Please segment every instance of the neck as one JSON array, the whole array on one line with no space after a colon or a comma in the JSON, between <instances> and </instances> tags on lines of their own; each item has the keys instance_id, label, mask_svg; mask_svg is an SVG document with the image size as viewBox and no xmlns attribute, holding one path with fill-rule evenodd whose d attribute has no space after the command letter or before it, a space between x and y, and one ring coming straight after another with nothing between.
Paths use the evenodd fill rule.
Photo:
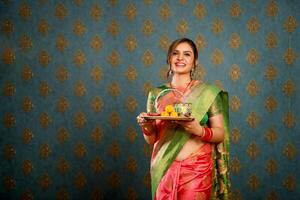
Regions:
<instances>
[{"instance_id":1,"label":"neck","mask_svg":"<svg viewBox=\"0 0 300 200\"><path fill-rule=\"evenodd\" d=\"M191 82L192 80L189 74L187 75L181 75L175 74L172 79L171 84L172 86L176 88L176 87L185 86Z\"/></svg>"}]
</instances>

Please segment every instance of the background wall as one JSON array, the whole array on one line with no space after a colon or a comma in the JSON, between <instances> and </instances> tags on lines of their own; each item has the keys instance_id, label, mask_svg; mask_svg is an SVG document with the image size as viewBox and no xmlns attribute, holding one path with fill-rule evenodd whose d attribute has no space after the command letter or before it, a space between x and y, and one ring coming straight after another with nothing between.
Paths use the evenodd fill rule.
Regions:
<instances>
[{"instance_id":1,"label":"background wall","mask_svg":"<svg viewBox=\"0 0 300 200\"><path fill-rule=\"evenodd\" d=\"M300 3L295 0L258 1L254 0L240 1L211 0L191 1L186 0L168 1L142 0L138 1L109 0L105 1L87 0L60 1L40 0L32 1L1 0L0 5L0 55L1 121L0 125L1 173L0 196L10 199L150 199L149 173L148 175L150 149L145 143L136 122L137 113L145 110L146 94L150 87L164 83L167 66L165 62L166 49L172 40L185 36L195 40L199 48L201 65L197 72L197 78L216 84L230 93L230 99L232 199L300 199L299 179L300 117L299 95L300 15Z\"/></svg>"}]
</instances>

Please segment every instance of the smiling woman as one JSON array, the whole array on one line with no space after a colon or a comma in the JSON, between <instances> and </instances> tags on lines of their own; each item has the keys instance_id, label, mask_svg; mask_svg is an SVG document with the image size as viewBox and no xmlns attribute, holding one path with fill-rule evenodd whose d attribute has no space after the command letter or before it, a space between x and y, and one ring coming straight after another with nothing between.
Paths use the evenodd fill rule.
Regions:
<instances>
[{"instance_id":1,"label":"smiling woman","mask_svg":"<svg viewBox=\"0 0 300 200\"><path fill-rule=\"evenodd\" d=\"M228 199L229 188L230 186L228 174L229 141L228 112L228 97L226 92L220 90L216 87L198 80L193 80L193 74L198 63L198 52L196 46L192 40L185 38L181 38L173 42L169 48L167 56L167 62L169 65L169 70L167 76L171 78L170 82L149 91L147 106L147 113L143 112L136 118L143 131L145 140L153 146L151 162L151 172L152 194L153 199L159 200L164 199L209 199L213 198L224 199ZM192 120L177 120L174 117L174 121L146 117L153 114L162 115L164 111L172 105L176 105L179 103L187 103L191 105Z\"/></svg>"}]
</instances>

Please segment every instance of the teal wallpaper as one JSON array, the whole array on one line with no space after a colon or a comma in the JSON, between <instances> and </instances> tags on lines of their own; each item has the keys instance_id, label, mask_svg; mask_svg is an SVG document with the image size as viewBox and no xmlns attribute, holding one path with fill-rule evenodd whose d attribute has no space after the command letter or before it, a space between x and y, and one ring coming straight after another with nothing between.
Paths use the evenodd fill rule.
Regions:
<instances>
[{"instance_id":1,"label":"teal wallpaper","mask_svg":"<svg viewBox=\"0 0 300 200\"><path fill-rule=\"evenodd\" d=\"M145 111L147 90L164 83L167 66L165 61L166 51L170 42L180 37L189 37L196 42L200 53L199 58L200 66L197 70L196 77L215 84L229 92L230 99L231 154L232 199L300 199L299 181L300 115L299 97L300 73L299 59L300 51L300 2L295 0L225 0L176 0L172 1L150 0L131 1L119 0L69 0L65 1L51 0L0 0L0 7L0 112L0 157L1 163L0 199L150 199L149 164L151 148L144 141L136 121L138 112Z\"/></svg>"}]
</instances>

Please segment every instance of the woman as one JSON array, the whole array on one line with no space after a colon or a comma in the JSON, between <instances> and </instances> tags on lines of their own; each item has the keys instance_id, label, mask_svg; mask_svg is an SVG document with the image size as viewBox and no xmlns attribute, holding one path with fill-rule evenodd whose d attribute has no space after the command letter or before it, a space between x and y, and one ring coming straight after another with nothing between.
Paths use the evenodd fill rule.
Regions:
<instances>
[{"instance_id":1,"label":"woman","mask_svg":"<svg viewBox=\"0 0 300 200\"><path fill-rule=\"evenodd\" d=\"M186 38L181 38L173 42L169 48L167 58L167 62L169 66L168 76L171 76L171 81L157 88L150 90L147 103L147 113L143 112L136 118L142 129L144 137L147 143L154 145L151 160L151 175L152 197L157 200L168 199L228 199L229 188L228 165L228 148L229 144L228 127L228 101L227 93L219 90L218 88L212 85L206 84L198 80L193 80L193 74L198 63L198 52L194 42ZM195 120L189 121L147 120L143 117L151 113L161 113L167 105L174 104L179 102L192 103L192 116Z\"/></svg>"}]
</instances>

